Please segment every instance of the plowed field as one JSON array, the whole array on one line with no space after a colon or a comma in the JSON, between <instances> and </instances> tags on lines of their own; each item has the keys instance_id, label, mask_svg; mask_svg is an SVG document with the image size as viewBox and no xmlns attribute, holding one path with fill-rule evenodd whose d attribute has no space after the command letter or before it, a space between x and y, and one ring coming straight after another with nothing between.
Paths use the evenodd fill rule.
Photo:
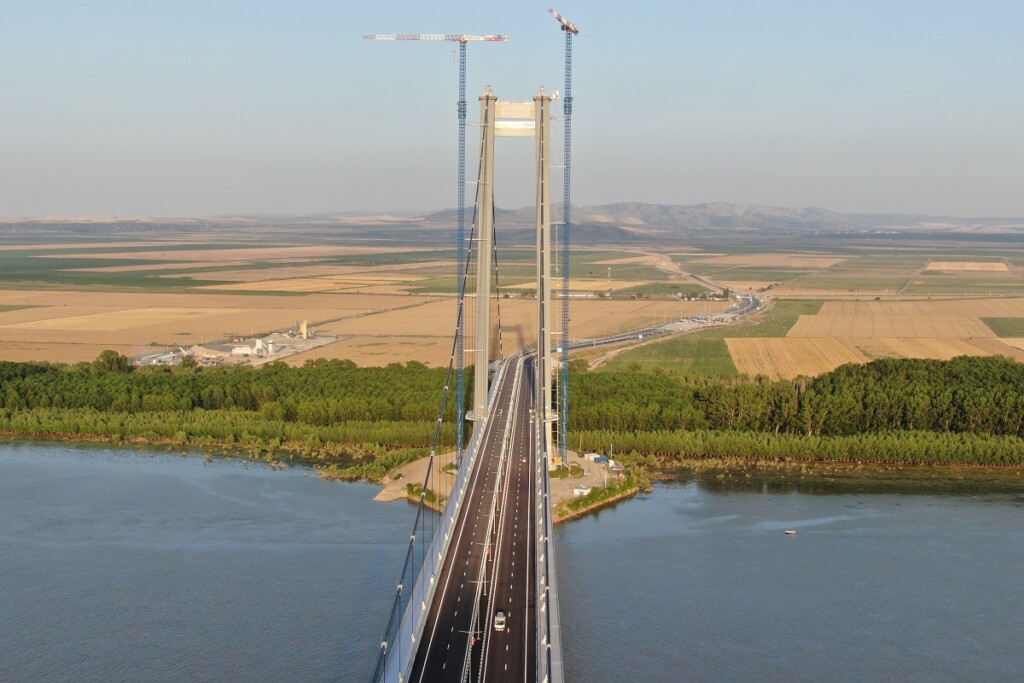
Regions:
<instances>
[{"instance_id":1,"label":"plowed field","mask_svg":"<svg viewBox=\"0 0 1024 683\"><path fill-rule=\"evenodd\" d=\"M991 310L1020 310L1023 302L1016 300L969 301L833 302L826 302L816 316L802 316L786 336L793 337L835 337L839 338L880 337L924 337L947 338L990 337L996 336L978 317Z\"/></svg>"},{"instance_id":2,"label":"plowed field","mask_svg":"<svg viewBox=\"0 0 1024 683\"><path fill-rule=\"evenodd\" d=\"M726 342L734 362L739 372L754 376L760 374L775 379L787 379L802 375L812 376L827 372L846 363L863 363L868 359L849 343L833 338L798 339L782 338L727 338Z\"/></svg>"}]
</instances>

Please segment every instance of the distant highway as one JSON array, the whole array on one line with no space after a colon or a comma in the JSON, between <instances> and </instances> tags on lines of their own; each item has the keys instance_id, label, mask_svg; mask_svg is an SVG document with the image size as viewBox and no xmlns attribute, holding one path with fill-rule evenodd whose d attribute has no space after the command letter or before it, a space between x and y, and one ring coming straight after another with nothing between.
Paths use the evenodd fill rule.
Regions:
<instances>
[{"instance_id":1,"label":"distant highway","mask_svg":"<svg viewBox=\"0 0 1024 683\"><path fill-rule=\"evenodd\" d=\"M756 295L739 295L735 304L725 311L710 315L700 315L669 322L603 338L578 340L570 343L570 350L603 346L636 341L663 336L707 326L732 324L742 318L753 314L763 309L766 302Z\"/></svg>"}]
</instances>

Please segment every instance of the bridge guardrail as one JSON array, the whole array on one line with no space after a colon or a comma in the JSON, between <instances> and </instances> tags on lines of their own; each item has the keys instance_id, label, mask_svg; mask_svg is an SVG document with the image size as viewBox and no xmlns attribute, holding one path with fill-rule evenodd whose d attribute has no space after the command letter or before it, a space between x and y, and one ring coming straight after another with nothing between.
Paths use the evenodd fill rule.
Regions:
<instances>
[{"instance_id":1,"label":"bridge guardrail","mask_svg":"<svg viewBox=\"0 0 1024 683\"><path fill-rule=\"evenodd\" d=\"M390 637L390 628L385 640L381 643L377 666L371 680L397 683L407 679L415 658L416 646L422 634L426 615L437 585L436 574L448 549L453 529L476 457L483 429L475 429L460 464L457 478L435 534L425 554L409 596L405 598L407 569L403 569L403 574L396 589L397 593L392 611L393 615L396 609L401 609L401 620L394 638ZM492 402L506 370L512 358L502 363L489 391L488 404ZM423 510L421 506L414 529L417 525ZM415 532L409 541L415 543Z\"/></svg>"},{"instance_id":2,"label":"bridge guardrail","mask_svg":"<svg viewBox=\"0 0 1024 683\"><path fill-rule=\"evenodd\" d=\"M539 494L537 502L536 545L536 601L538 682L543 683L563 683L564 675L561 651L560 620L558 605L557 576L553 540L553 514L550 492L550 473L548 465L549 453L543 453L537 458ZM534 430L534 438L537 446L546 442L541 435L541 424L537 419Z\"/></svg>"}]
</instances>

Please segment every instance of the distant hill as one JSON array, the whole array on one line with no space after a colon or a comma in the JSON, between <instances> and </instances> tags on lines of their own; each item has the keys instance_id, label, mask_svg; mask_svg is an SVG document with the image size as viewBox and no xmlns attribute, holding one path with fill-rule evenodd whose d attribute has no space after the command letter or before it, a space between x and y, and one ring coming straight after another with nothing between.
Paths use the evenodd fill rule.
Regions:
<instances>
[{"instance_id":1,"label":"distant hill","mask_svg":"<svg viewBox=\"0 0 1024 683\"><path fill-rule=\"evenodd\" d=\"M614 225L629 231L642 232L653 231L670 233L687 229L703 230L719 228L737 230L835 231L887 229L935 230L1024 230L1024 218L1006 217L955 217L908 214L866 214L844 213L818 208L796 208L719 202L688 205L672 205L623 202L596 206L573 206L572 217L574 223L593 225ZM498 224L531 225L535 219L533 206L517 210L496 210ZM423 215L423 221L431 223L447 223L456 221L456 211L452 209Z\"/></svg>"},{"instance_id":2,"label":"distant hill","mask_svg":"<svg viewBox=\"0 0 1024 683\"><path fill-rule=\"evenodd\" d=\"M1004 217L954 217L907 214L864 214L844 213L818 208L795 208L719 202L688 205L671 205L625 202L594 206L573 206L572 217L575 244L622 244L668 242L691 236L734 231L773 234L794 234L895 233L899 232L995 235L1001 234L1024 235L1024 218ZM513 239L526 235L522 231L532 228L535 219L533 206L516 210L496 209L496 222ZM446 226L456 223L456 211L452 209L425 214L418 219L422 226Z\"/></svg>"},{"instance_id":3,"label":"distant hill","mask_svg":"<svg viewBox=\"0 0 1024 683\"><path fill-rule=\"evenodd\" d=\"M795 230L812 231L894 229L936 230L993 229L1004 228L1014 230L1024 228L1024 218L990 217L956 217L904 214L858 214L837 212L819 208L795 208L718 202L689 205L667 205L634 203L630 202L578 208L578 214L592 221L668 229L711 229L716 228L758 230Z\"/></svg>"},{"instance_id":4,"label":"distant hill","mask_svg":"<svg viewBox=\"0 0 1024 683\"><path fill-rule=\"evenodd\" d=\"M624 202L593 206L572 207L573 245L648 245L677 243L681 240L713 239L731 232L772 239L786 235L800 239L810 235L827 239L868 238L905 234L919 238L1024 241L1024 217L955 217L911 214L862 214L837 212L819 208L796 208L719 202L688 205L673 205ZM437 243L437 230L449 230L458 222L455 208L434 212L338 212L304 215L234 215L182 218L97 218L73 216L26 219L0 219L0 234L19 234L23 231L91 235L101 232L185 234L217 227L232 232L244 231L246 237L305 234L320 240L365 241L425 244ZM500 244L532 244L535 215L533 206L519 209L495 209ZM471 208L467 209L466 226L469 230L473 217Z\"/></svg>"}]
</instances>

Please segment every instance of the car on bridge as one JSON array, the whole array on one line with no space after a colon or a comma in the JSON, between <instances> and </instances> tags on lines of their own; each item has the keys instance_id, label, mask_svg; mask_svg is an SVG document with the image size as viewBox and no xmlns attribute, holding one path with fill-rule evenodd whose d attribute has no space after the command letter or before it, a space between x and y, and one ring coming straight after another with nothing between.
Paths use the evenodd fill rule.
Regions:
<instances>
[{"instance_id":1,"label":"car on bridge","mask_svg":"<svg viewBox=\"0 0 1024 683\"><path fill-rule=\"evenodd\" d=\"M494 625L495 631L502 632L506 630L506 613L502 610L497 610L494 620Z\"/></svg>"}]
</instances>

